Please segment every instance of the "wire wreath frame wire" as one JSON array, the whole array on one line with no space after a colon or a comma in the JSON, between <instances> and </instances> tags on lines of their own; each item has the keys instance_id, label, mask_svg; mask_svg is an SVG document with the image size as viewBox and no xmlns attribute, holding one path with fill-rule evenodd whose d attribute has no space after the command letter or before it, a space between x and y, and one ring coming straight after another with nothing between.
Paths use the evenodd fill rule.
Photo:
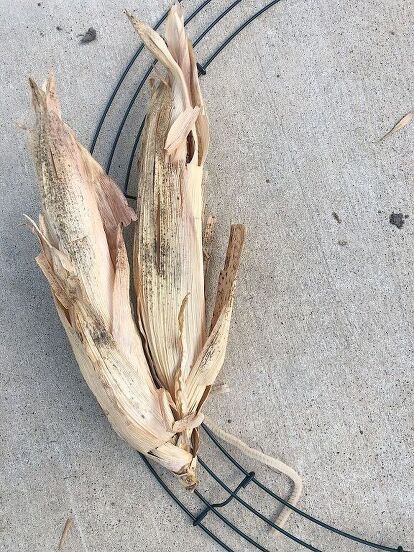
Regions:
<instances>
[{"instance_id":1,"label":"wire wreath frame wire","mask_svg":"<svg viewBox=\"0 0 414 552\"><path fill-rule=\"evenodd\" d=\"M265 552L271 552L220 512L220 508L224 507L234 500L264 523L303 548L317 552L323 551L277 525L238 495L239 490L253 484L280 505L290 508L293 512L310 522L340 537L372 549L390 552L409 552L401 546L392 547L370 541L332 526L320 520L292 505L258 480L255 473L244 468L223 446L214 434L206 425L202 423L202 427L211 442L230 463L242 474L243 478L233 491L199 456L199 463L208 475L227 493L228 497L220 503L211 503L197 488L193 493L199 500L203 509L196 514L186 506L163 479L151 463L144 455L140 455L144 463L161 486L178 506L188 515L193 525L200 528L221 547L229 552L236 552L202 522L210 512L216 516L231 530L256 549ZM210 55L203 64L197 63L200 77L206 75L206 70L218 55L248 26L274 6L281 0L272 0L239 25ZM106 171L110 171L118 144L129 115L139 95L156 64L154 61L148 68L136 88L130 100L119 124L105 165ZM111 107L125 79L144 49L142 43L124 69L103 111L91 143L90 152L94 151ZM128 194L129 181L139 142L145 122L145 117L140 126L130 154L123 189L125 197L136 200L136 196ZM243 0L235 0L218 15L199 35L192 43L195 48L215 26ZM206 8L213 0L205 0L185 19L185 26ZM154 26L155 31L162 25L168 14L167 10Z\"/></svg>"}]
</instances>

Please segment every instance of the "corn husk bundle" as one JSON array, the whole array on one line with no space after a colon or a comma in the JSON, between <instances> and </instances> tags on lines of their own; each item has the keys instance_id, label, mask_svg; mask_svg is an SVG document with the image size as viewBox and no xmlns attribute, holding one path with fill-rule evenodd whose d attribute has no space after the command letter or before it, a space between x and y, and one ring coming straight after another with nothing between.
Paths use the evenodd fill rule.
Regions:
<instances>
[{"instance_id":1,"label":"corn husk bundle","mask_svg":"<svg viewBox=\"0 0 414 552\"><path fill-rule=\"evenodd\" d=\"M166 74L151 85L151 97L139 155L138 210L135 214L116 185L77 140L73 132L62 120L53 77L41 89L31 80L33 104L36 115L36 126L32 133L34 158L40 184L41 212L38 224L31 223L40 240L42 251L36 260L49 282L56 308L84 377L116 432L134 448L154 459L180 477L187 488L193 488L197 482L196 463L199 440L198 428L203 419L201 409L223 364L228 336L235 284L244 238L244 226L232 225L225 264L220 274L215 305L209 329L206 322L204 275L212 229L211 217L203 224L202 174L208 146L208 123L200 90L194 53L184 30L183 17L179 7L173 6L166 23L165 41L150 28L130 16L131 21L147 47L165 68ZM133 278L137 301L137 324L132 313L129 294L130 272L122 229L136 219L133 255Z\"/></svg>"}]
</instances>

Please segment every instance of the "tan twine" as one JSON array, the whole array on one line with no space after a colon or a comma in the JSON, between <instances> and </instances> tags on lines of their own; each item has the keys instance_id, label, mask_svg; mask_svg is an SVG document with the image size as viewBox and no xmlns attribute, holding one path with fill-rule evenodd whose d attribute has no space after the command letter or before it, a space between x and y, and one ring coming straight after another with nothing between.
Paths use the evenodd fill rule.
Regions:
<instances>
[{"instance_id":1,"label":"tan twine","mask_svg":"<svg viewBox=\"0 0 414 552\"><path fill-rule=\"evenodd\" d=\"M301 476L292 468L279 459L265 454L258 450L249 446L240 439L224 430L210 418L205 415L204 424L221 439L237 449L249 458L263 464L273 470L287 476L293 482L293 489L288 501L291 506L296 506L302 494L303 484ZM291 515L292 511L288 506L284 506L280 513L277 517L275 523L278 527L283 528ZM278 532L274 528L271 530Z\"/></svg>"}]
</instances>

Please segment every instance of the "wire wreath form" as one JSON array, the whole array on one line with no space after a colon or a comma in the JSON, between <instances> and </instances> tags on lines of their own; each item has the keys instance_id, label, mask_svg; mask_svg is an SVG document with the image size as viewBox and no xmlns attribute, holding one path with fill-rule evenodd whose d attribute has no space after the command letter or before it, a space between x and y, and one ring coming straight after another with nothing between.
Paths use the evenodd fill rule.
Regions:
<instances>
[{"instance_id":1,"label":"wire wreath form","mask_svg":"<svg viewBox=\"0 0 414 552\"><path fill-rule=\"evenodd\" d=\"M213 431L203 423L202 428L212 444L225 459L241 473L242 479L233 491L209 466L203 459L199 457L199 464L218 486L226 492L227 498L219 503L211 503L200 490L196 489L193 493L199 500L199 509L191 511L166 482L148 459L141 454L142 460L157 481L179 507L187 514L194 526L198 527L226 551L236 552L210 529L203 522L210 512L240 538L262 552L271 552L224 515L219 510L234 501L266 525L303 548L317 552L323 551L279 526L238 495L239 491L253 484L279 505L289 508L292 512L323 529L351 542L373 549L389 552L409 552L401 546L392 547L370 541L332 526L320 520L292 505L261 482L253 471L249 471L238 462L219 441L218 437L228 441L237 440L218 428ZM281 1L272 0L239 25L209 56L202 64L197 64L200 76L205 76L210 65L219 54L248 26ZM140 93L157 63L153 62L147 69L137 86L124 112L115 134L105 166L107 173L111 169L115 153L123 130L133 107ZM91 143L90 152L94 151L111 107L127 76L144 49L142 43L124 69L103 111ZM136 196L128 193L131 172L145 121L145 117L141 123L130 154L123 189L127 198L136 199ZM199 35L192 43L195 48L217 24L243 1L235 0L218 15ZM185 19L185 26L205 9L213 0L205 0ZM167 17L167 10L154 26L155 31L161 26Z\"/></svg>"}]
</instances>

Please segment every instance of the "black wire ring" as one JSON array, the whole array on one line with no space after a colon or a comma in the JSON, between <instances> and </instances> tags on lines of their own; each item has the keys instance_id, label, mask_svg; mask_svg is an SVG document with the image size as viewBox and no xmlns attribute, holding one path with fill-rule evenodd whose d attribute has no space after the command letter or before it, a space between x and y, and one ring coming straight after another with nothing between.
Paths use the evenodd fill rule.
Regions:
<instances>
[{"instance_id":1,"label":"black wire ring","mask_svg":"<svg viewBox=\"0 0 414 552\"><path fill-rule=\"evenodd\" d=\"M395 548L371 542L336 528L312 516L292 505L269 489L256 478L254 472L250 472L241 466L219 442L211 431L203 424L203 429L215 445L235 467L245 475L244 479L238 486L235 491L231 490L208 466L200 457L198 462L212 478L229 494L229 498L219 504L212 504L196 489L194 493L206 507L199 515L193 514L173 492L163 480L145 456L141 454L143 461L159 483L176 503L192 520L194 525L199 527L226 551L235 552L201 522L210 510L232 530L257 549L263 552L271 552L265 548L237 527L231 521L217 510L234 499L269 526L306 549L316 552L323 552L278 526L237 495L238 490L251 482L278 502L309 521L342 537L374 549L389 552L405 552L401 546ZM103 126L111 106L125 79L132 67L145 47L141 44L125 68L112 93L104 109L91 143L90 152L93 153ZM197 64L200 75L205 75L207 68L212 62L238 34L260 16L281 0L273 0L243 22L210 56L203 64ZM106 172L110 170L119 139L129 114L138 96L154 67L155 62L150 65L139 84L126 109L116 133L106 165ZM206 27L193 43L194 47L234 8L243 0L235 0ZM128 185L134 158L145 121L145 117L141 124L130 155L124 187L125 196L135 200L136 197L127 194ZM212 1L204 0L190 15L185 21L185 26L195 17ZM167 17L167 10L153 28L157 30Z\"/></svg>"}]
</instances>

